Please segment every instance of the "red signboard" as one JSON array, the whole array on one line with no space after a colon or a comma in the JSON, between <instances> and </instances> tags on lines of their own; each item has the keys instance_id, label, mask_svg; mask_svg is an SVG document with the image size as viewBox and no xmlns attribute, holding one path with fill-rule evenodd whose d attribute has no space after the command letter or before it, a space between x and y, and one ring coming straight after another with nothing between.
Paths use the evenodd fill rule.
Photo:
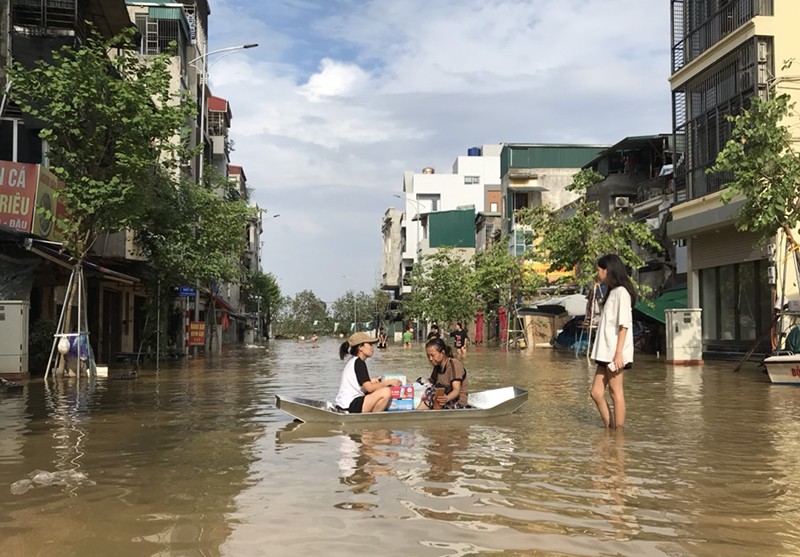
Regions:
<instances>
[{"instance_id":1,"label":"red signboard","mask_svg":"<svg viewBox=\"0 0 800 557\"><path fill-rule=\"evenodd\" d=\"M204 346L205 342L205 323L201 321L190 321L189 326L189 346Z\"/></svg>"},{"instance_id":2,"label":"red signboard","mask_svg":"<svg viewBox=\"0 0 800 557\"><path fill-rule=\"evenodd\" d=\"M0 161L0 225L22 232L31 233L32 223L35 210L35 199L38 180L39 165L15 163L8 161Z\"/></svg>"}]
</instances>

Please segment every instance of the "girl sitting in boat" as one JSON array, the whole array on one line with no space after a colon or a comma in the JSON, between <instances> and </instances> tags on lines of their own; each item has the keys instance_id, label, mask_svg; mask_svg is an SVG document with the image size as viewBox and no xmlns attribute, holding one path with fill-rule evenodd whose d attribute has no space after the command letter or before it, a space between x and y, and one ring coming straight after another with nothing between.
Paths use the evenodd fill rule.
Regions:
<instances>
[{"instance_id":1,"label":"girl sitting in boat","mask_svg":"<svg viewBox=\"0 0 800 557\"><path fill-rule=\"evenodd\" d=\"M374 354L374 345L379 340L364 332L357 332L350 336L340 347L339 351L340 359L344 359L348 353L352 356L346 364L343 370L339 389L335 402L338 410L353 413L381 412L385 410L391 402L391 386L401 386L399 379L391 379L384 381L380 378L371 379L365 360Z\"/></svg>"},{"instance_id":2,"label":"girl sitting in boat","mask_svg":"<svg viewBox=\"0 0 800 557\"><path fill-rule=\"evenodd\" d=\"M418 409L422 410L433 409L459 409L467 407L468 400L467 377L466 369L460 360L453 358L452 349L439 337L428 340L425 346L427 356L429 361L433 366L430 381L431 385L425 391Z\"/></svg>"}]
</instances>

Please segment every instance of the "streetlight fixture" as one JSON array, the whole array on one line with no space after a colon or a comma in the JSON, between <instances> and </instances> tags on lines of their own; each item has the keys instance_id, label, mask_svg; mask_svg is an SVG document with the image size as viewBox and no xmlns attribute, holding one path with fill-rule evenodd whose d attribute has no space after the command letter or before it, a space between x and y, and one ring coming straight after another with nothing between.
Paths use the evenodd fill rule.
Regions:
<instances>
[{"instance_id":1,"label":"streetlight fixture","mask_svg":"<svg viewBox=\"0 0 800 557\"><path fill-rule=\"evenodd\" d=\"M355 288L354 286L353 293L353 314L354 318L353 327L354 328L353 333L358 332L357 311L357 297ZM349 280L353 279L348 275L342 275L341 277Z\"/></svg>"},{"instance_id":2,"label":"streetlight fixture","mask_svg":"<svg viewBox=\"0 0 800 557\"><path fill-rule=\"evenodd\" d=\"M416 259L420 259L419 254L420 256L421 231L420 224L421 220L422 206L420 202L414 199L407 197L402 196L398 194L394 194L393 197L404 200L411 203L415 204L417 209L416 222L417 222L416 241L416 246L415 251Z\"/></svg>"},{"instance_id":3,"label":"streetlight fixture","mask_svg":"<svg viewBox=\"0 0 800 557\"><path fill-rule=\"evenodd\" d=\"M224 53L231 53L234 51L258 47L258 43L248 43L246 44L223 48L211 51L201 55L189 61L187 65L192 65L199 60L203 61L201 73L202 78L200 127L200 143L204 146L201 155L201 163L198 169L198 182L202 183L205 160L205 141L206 137L205 122L205 115L206 111L205 100L205 96L207 85L208 57L215 54Z\"/></svg>"},{"instance_id":4,"label":"streetlight fixture","mask_svg":"<svg viewBox=\"0 0 800 557\"><path fill-rule=\"evenodd\" d=\"M187 66L195 65L193 64L199 60L203 60L201 73L202 77L201 101L200 106L200 142L202 147L200 164L198 170L198 183L202 184L205 161L205 142L206 138L205 125L205 121L206 105L205 96L207 85L207 61L209 56L221 53L230 53L237 50L248 49L257 47L259 43L248 43L246 44L223 48L204 53L187 62ZM195 297L194 320L199 322L199 283L197 286L197 296ZM198 356L198 349L196 345L193 349L193 356Z\"/></svg>"}]
</instances>

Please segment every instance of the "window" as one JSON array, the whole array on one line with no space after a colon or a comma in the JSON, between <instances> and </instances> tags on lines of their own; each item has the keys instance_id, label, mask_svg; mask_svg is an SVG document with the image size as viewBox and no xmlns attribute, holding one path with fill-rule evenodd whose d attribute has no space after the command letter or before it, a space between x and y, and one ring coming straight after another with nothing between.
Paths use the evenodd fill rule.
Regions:
<instances>
[{"instance_id":1,"label":"window","mask_svg":"<svg viewBox=\"0 0 800 557\"><path fill-rule=\"evenodd\" d=\"M766 274L767 262L762 260L700 270L700 301L702 309L703 338L707 345L720 347L735 341L743 349L748 348L770 327L771 317L770 291L767 285Z\"/></svg>"},{"instance_id":2,"label":"window","mask_svg":"<svg viewBox=\"0 0 800 557\"><path fill-rule=\"evenodd\" d=\"M434 212L438 211L438 207L440 200L440 195L418 195L418 201L420 205L420 212L426 212L426 207L430 207L429 212Z\"/></svg>"},{"instance_id":3,"label":"window","mask_svg":"<svg viewBox=\"0 0 800 557\"><path fill-rule=\"evenodd\" d=\"M464 176L464 184L480 184L480 176Z\"/></svg>"},{"instance_id":4,"label":"window","mask_svg":"<svg viewBox=\"0 0 800 557\"><path fill-rule=\"evenodd\" d=\"M42 141L38 135L39 131L25 127L22 120L14 119L0 119L0 160L7 160L22 163L41 164L43 152Z\"/></svg>"},{"instance_id":5,"label":"window","mask_svg":"<svg viewBox=\"0 0 800 557\"><path fill-rule=\"evenodd\" d=\"M490 205L490 212L498 212L498 203L496 202L491 202Z\"/></svg>"}]
</instances>

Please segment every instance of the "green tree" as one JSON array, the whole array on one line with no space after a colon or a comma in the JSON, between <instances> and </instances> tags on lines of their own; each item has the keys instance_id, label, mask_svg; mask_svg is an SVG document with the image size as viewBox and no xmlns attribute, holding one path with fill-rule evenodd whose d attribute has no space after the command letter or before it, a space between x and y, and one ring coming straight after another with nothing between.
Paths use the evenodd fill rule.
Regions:
<instances>
[{"instance_id":1,"label":"green tree","mask_svg":"<svg viewBox=\"0 0 800 557\"><path fill-rule=\"evenodd\" d=\"M269 332L273 317L277 313L283 298L282 298L279 285L275 276L271 273L263 273L260 269L244 281L242 289L242 300L248 313L257 313L259 324L259 334L263 335Z\"/></svg>"},{"instance_id":2,"label":"green tree","mask_svg":"<svg viewBox=\"0 0 800 557\"><path fill-rule=\"evenodd\" d=\"M800 198L798 194L800 183L800 157L788 123L797 121L795 106L788 94L778 94L766 100L755 98L751 100L750 106L737 115L729 118L733 125L731 138L717 157L715 165L708 169L710 173L726 173L731 178L721 196L722 202L727 203L743 195L744 203L737 217L738 230L755 232L765 242L771 240L780 229L784 232L791 246L798 247L795 231L800 223Z\"/></svg>"},{"instance_id":3,"label":"green tree","mask_svg":"<svg viewBox=\"0 0 800 557\"><path fill-rule=\"evenodd\" d=\"M169 58L165 55L143 61L135 54L132 29L105 41L93 32L84 46L76 50L67 46L53 53L53 62L40 61L31 69L16 63L8 70L11 83L10 96L24 112L46 122L39 136L47 142L47 154L53 171L65 184L57 194L65 209L65 216L57 223L63 231L65 249L81 263L100 233L118 231L126 227L140 228L147 209L164 188L175 183L164 170L176 171L179 161L186 158L182 133L192 112L192 106L170 91ZM52 213L43 216L54 218Z\"/></svg>"},{"instance_id":4,"label":"green tree","mask_svg":"<svg viewBox=\"0 0 800 557\"><path fill-rule=\"evenodd\" d=\"M177 284L240 283L245 273L240 258L247 246L245 231L246 220L254 214L255 208L248 207L247 203L231 194L232 183L209 166L204 173L204 184L198 184L188 179L180 180L175 186L158 192L158 203L150 204L145 211L147 225L137 229L137 239L144 253L160 280Z\"/></svg>"},{"instance_id":5,"label":"green tree","mask_svg":"<svg viewBox=\"0 0 800 557\"><path fill-rule=\"evenodd\" d=\"M526 267L524 260L509 253L507 238L503 238L475 256L475 284L476 294L484 311L490 312L502 306L509 307L521 299L526 299L535 295L538 289L546 283L546 278Z\"/></svg>"},{"instance_id":6,"label":"green tree","mask_svg":"<svg viewBox=\"0 0 800 557\"><path fill-rule=\"evenodd\" d=\"M476 296L474 266L460 257L452 247L438 249L434 254L426 256L416 265L411 279L412 289L411 295L403 300L403 308L407 317L430 321L434 320L443 325L459 321L464 322L472 320L476 312L480 307Z\"/></svg>"},{"instance_id":7,"label":"green tree","mask_svg":"<svg viewBox=\"0 0 800 557\"><path fill-rule=\"evenodd\" d=\"M355 318L359 324L358 331L363 329L363 323L367 322L371 324L370 328L375 329L379 327L389 300L389 294L376 288L372 293L348 291L331 304L331 317L332 321L340 323L339 333L349 331L347 324L353 322Z\"/></svg>"},{"instance_id":8,"label":"green tree","mask_svg":"<svg viewBox=\"0 0 800 557\"><path fill-rule=\"evenodd\" d=\"M653 248L660 249L651 229L646 223L631 220L623 212L615 211L607 218L598 211L598 203L588 200L586 195L587 189L604 178L593 170L582 170L575 175L573 181L566 189L581 194L580 198L565 211L544 206L520 212L519 217L522 223L531 226L538 240L532 258L550 263L549 272L574 269L576 282L582 286L591 282L596 274L596 261L602 254L615 253L631 268L637 269L644 264L639 250Z\"/></svg>"},{"instance_id":9,"label":"green tree","mask_svg":"<svg viewBox=\"0 0 800 557\"><path fill-rule=\"evenodd\" d=\"M276 322L276 335L286 336L307 335L316 330L330 330L328 310L326 303L320 299L311 290L305 290L296 294L295 298L285 298L281 305Z\"/></svg>"},{"instance_id":10,"label":"green tree","mask_svg":"<svg viewBox=\"0 0 800 557\"><path fill-rule=\"evenodd\" d=\"M64 216L57 218L53 211L41 210L41 217L56 221L63 234L64 250L74 258L75 271L80 271L84 260L100 234L117 232L125 228L141 229L148 224L145 219L148 209L167 189L174 187L179 163L186 159L185 124L190 120L193 107L180 96L171 93L168 55L158 56L143 61L135 53L135 29L129 29L106 41L91 30L86 43L78 49L67 46L53 53L52 62L40 61L29 69L15 62L9 69L10 98L26 113L44 122L40 137L47 142L47 153L51 170L65 184L57 194L65 209ZM72 330L71 307L80 283L72 280L67 302L67 310L61 332Z\"/></svg>"}]
</instances>

